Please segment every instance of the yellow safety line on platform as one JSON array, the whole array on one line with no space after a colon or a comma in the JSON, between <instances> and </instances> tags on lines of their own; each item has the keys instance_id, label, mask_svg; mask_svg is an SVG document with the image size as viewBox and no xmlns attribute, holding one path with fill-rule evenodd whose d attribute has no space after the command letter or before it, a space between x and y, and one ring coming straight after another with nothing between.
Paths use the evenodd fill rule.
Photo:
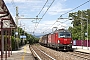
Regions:
<instances>
[{"instance_id":1,"label":"yellow safety line on platform","mask_svg":"<svg viewBox=\"0 0 90 60\"><path fill-rule=\"evenodd\" d=\"M24 60L25 55L26 51L26 45L24 48L24 53L22 57L22 60Z\"/></svg>"}]
</instances>

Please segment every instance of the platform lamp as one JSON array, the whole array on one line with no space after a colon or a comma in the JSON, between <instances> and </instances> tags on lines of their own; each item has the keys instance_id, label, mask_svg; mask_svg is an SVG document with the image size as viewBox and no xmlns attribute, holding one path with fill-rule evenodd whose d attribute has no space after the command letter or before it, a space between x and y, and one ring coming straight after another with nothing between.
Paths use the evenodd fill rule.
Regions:
<instances>
[{"instance_id":1,"label":"platform lamp","mask_svg":"<svg viewBox=\"0 0 90 60\"><path fill-rule=\"evenodd\" d=\"M87 49L89 49L88 46L88 18L79 17L82 18L80 19L87 20L87 34L86 32L87 38Z\"/></svg>"}]
</instances>

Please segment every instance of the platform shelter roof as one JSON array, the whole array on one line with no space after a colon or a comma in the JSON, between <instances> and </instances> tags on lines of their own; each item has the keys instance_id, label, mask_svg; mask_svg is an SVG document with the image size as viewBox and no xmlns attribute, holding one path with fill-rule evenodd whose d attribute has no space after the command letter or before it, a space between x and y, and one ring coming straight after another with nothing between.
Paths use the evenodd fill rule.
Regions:
<instances>
[{"instance_id":1,"label":"platform shelter roof","mask_svg":"<svg viewBox=\"0 0 90 60\"><path fill-rule=\"evenodd\" d=\"M1 23L3 25L2 27L3 29L6 28L4 29L8 28L9 29L10 28L15 29L17 27L9 11L4 1L2 0L0 0L0 30L1 28Z\"/></svg>"}]
</instances>

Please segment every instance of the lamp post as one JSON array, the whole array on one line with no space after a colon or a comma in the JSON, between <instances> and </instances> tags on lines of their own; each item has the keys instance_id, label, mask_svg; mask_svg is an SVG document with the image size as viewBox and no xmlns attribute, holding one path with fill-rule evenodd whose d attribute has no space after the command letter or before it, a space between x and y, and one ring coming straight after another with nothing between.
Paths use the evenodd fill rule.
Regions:
<instances>
[{"instance_id":1,"label":"lamp post","mask_svg":"<svg viewBox=\"0 0 90 60\"><path fill-rule=\"evenodd\" d=\"M89 49L88 46L88 18L86 19L87 21L87 49Z\"/></svg>"},{"instance_id":2,"label":"lamp post","mask_svg":"<svg viewBox=\"0 0 90 60\"><path fill-rule=\"evenodd\" d=\"M81 19L87 20L87 50L88 48L88 19L86 18L82 18L81 16Z\"/></svg>"}]
</instances>

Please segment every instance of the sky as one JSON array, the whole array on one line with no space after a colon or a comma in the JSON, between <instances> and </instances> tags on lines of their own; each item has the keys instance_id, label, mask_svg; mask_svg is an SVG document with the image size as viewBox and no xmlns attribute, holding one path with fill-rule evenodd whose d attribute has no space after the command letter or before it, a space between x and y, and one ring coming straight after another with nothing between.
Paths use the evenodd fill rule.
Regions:
<instances>
[{"instance_id":1,"label":"sky","mask_svg":"<svg viewBox=\"0 0 90 60\"><path fill-rule=\"evenodd\" d=\"M58 21L58 19L62 14L62 18L69 18L68 15L68 14L73 12L77 12L79 10L86 10L90 8L90 2L89 2L78 8L72 11L69 11L84 3L89 0L4 0L5 3L12 16L15 22L16 12L16 7L18 7L18 11L19 15L20 18L36 18L38 15L38 18L43 18L41 19L37 19L37 20L35 19L18 19L18 27L20 27L27 32L27 33L32 34L37 36L38 35L42 35L47 34L55 30L54 26L55 27L57 27L57 29L63 29L61 28L68 29L68 27L72 26L71 21L68 19L59 19ZM69 13L65 13L68 12L69 12ZM46 6L45 4L46 2ZM33 33L34 31L34 34Z\"/></svg>"}]
</instances>

